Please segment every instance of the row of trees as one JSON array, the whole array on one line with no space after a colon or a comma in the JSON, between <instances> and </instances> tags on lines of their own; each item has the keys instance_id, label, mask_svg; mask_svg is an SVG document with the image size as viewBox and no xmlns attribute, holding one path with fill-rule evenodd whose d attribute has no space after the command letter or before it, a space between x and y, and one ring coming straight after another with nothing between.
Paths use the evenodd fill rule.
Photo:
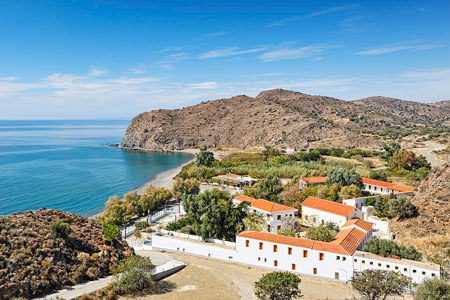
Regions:
<instances>
[{"instance_id":1,"label":"row of trees","mask_svg":"<svg viewBox=\"0 0 450 300\"><path fill-rule=\"evenodd\" d=\"M422 258L422 254L418 251L412 246L408 247L401 245L396 244L395 242L390 240L382 239L374 238L376 239L371 239L366 242L364 246L363 251L368 252L375 254L380 254L386 256L391 256L389 255L397 256L401 258L420 261Z\"/></svg>"},{"instance_id":2,"label":"row of trees","mask_svg":"<svg viewBox=\"0 0 450 300\"><path fill-rule=\"evenodd\" d=\"M418 210L416 206L405 196L398 197L398 198L393 195L386 197L380 197L376 204L376 209L375 213L378 217L393 218L397 217L401 220L402 219L412 218L418 216Z\"/></svg>"},{"instance_id":3,"label":"row of trees","mask_svg":"<svg viewBox=\"0 0 450 300\"><path fill-rule=\"evenodd\" d=\"M400 296L411 290L412 283L410 278L398 272L381 270L363 270L365 271L355 273L351 281L351 285L358 295L356 299L367 300L383 300L390 296ZM301 280L297 275L287 272L272 272L263 275L255 284L255 294L259 300L283 300L298 299L302 297L300 286ZM438 279L430 279L423 282L413 294L415 300L450 300L450 284Z\"/></svg>"}]
</instances>

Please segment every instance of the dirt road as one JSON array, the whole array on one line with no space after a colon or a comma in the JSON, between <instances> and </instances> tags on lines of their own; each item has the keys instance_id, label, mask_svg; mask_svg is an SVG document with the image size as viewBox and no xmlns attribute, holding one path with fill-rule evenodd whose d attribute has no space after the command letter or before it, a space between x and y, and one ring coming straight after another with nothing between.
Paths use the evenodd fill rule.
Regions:
<instances>
[{"instance_id":1,"label":"dirt road","mask_svg":"<svg viewBox=\"0 0 450 300\"><path fill-rule=\"evenodd\" d=\"M436 151L444 149L449 145L441 144L437 143L433 141L426 141L423 143L427 146L423 148L415 148L411 149L417 154L420 154L424 156L432 166L439 166L446 162L432 151Z\"/></svg>"}]
</instances>

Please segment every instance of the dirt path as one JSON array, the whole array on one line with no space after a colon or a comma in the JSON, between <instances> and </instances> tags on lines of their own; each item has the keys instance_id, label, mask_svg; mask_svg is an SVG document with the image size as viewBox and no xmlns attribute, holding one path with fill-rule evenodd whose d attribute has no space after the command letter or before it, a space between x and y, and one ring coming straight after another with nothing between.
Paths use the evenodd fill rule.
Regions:
<instances>
[{"instance_id":1,"label":"dirt path","mask_svg":"<svg viewBox=\"0 0 450 300\"><path fill-rule=\"evenodd\" d=\"M428 147L420 148L415 148L411 149L417 154L420 154L424 156L432 166L438 166L442 165L445 161L433 152L434 151L445 149L448 145L442 144L437 143L433 141L425 141L424 144Z\"/></svg>"},{"instance_id":2,"label":"dirt path","mask_svg":"<svg viewBox=\"0 0 450 300\"><path fill-rule=\"evenodd\" d=\"M152 295L143 297L133 298L134 300L173 299L197 300L198 299L256 299L254 295L254 282L258 280L261 276L269 271L261 269L223 262L187 255L170 253L171 258L187 263L187 267L178 273L171 276L167 280L177 285L173 290L165 294ZM337 282L301 276L302 281L300 287L305 299L347 299L351 298L352 294L350 286Z\"/></svg>"}]
</instances>

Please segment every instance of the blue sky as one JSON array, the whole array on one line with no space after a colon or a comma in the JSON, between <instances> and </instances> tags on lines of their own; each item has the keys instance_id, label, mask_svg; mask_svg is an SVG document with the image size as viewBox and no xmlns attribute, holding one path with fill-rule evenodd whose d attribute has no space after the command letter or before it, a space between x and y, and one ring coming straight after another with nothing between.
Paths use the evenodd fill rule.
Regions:
<instances>
[{"instance_id":1,"label":"blue sky","mask_svg":"<svg viewBox=\"0 0 450 300\"><path fill-rule=\"evenodd\" d=\"M311 94L325 95L347 100L379 95L424 102L450 99L450 1L372 1L356 2L324 1L237 1L233 0L223 1L129 1L100 0L90 1L0 1L0 119L44 119L129 118L143 111L162 108L177 108L209 100L243 94L255 96L262 90L280 87Z\"/></svg>"}]
</instances>

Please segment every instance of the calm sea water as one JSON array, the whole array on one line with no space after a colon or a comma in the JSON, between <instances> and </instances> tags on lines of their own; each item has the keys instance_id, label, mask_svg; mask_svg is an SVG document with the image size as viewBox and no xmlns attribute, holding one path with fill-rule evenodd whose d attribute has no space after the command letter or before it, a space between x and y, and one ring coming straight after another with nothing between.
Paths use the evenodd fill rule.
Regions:
<instances>
[{"instance_id":1,"label":"calm sea water","mask_svg":"<svg viewBox=\"0 0 450 300\"><path fill-rule=\"evenodd\" d=\"M185 153L165 153L128 151L106 145L119 143L129 122L124 120L116 121L0 121L0 216L13 212L43 207L59 209L88 216L101 211L109 196L116 194L121 196L125 193L142 185L159 173L177 166L189 160L193 156Z\"/></svg>"}]
</instances>

